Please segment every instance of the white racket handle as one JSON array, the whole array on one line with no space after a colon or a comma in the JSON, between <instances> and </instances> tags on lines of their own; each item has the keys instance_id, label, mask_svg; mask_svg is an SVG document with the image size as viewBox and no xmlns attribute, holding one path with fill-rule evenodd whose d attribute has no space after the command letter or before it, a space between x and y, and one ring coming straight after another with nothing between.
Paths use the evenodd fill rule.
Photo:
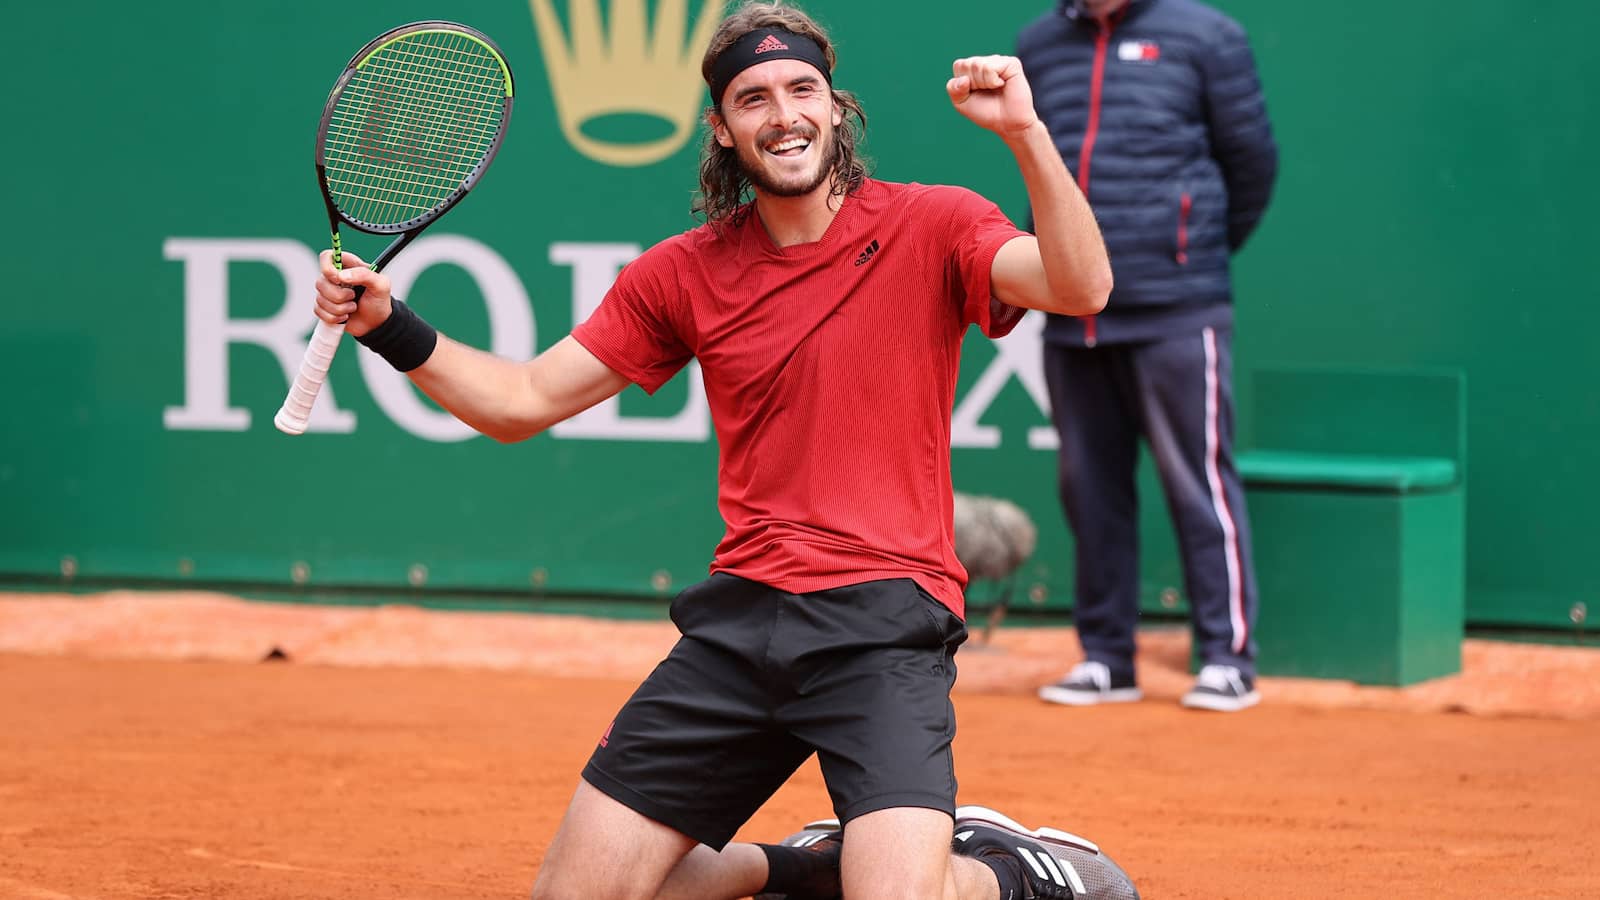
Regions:
<instances>
[{"instance_id":1,"label":"white racket handle","mask_svg":"<svg viewBox=\"0 0 1600 900\"><path fill-rule=\"evenodd\" d=\"M305 353L298 373L273 423L285 434L297 435L305 432L313 405L326 379L328 371L345 329L345 324L331 325L319 319Z\"/></svg>"}]
</instances>

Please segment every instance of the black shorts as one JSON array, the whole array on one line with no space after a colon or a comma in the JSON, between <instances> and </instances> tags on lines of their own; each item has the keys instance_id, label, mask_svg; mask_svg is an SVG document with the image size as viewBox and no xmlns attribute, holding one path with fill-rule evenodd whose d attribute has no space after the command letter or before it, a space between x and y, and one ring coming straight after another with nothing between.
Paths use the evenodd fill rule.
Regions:
<instances>
[{"instance_id":1,"label":"black shorts","mask_svg":"<svg viewBox=\"0 0 1600 900\"><path fill-rule=\"evenodd\" d=\"M951 748L956 726L949 695L957 674L952 656L967 634L964 622L908 579L868 582L800 596L720 572L682 592L672 603L672 619L684 636L623 707L582 773L586 782L643 815L719 850L814 751L817 755L837 816L843 821L887 807L925 807L954 813L956 788Z\"/></svg>"}]
</instances>

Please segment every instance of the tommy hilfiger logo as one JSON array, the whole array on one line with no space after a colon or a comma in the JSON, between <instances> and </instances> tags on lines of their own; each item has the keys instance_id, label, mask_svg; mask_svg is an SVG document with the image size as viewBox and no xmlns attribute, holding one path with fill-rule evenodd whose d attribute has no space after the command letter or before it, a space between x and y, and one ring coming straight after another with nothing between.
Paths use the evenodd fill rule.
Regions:
<instances>
[{"instance_id":1,"label":"tommy hilfiger logo","mask_svg":"<svg viewBox=\"0 0 1600 900\"><path fill-rule=\"evenodd\" d=\"M1127 40L1119 44L1117 54L1120 61L1153 63L1160 59L1160 47L1155 41Z\"/></svg>"},{"instance_id":2,"label":"tommy hilfiger logo","mask_svg":"<svg viewBox=\"0 0 1600 900\"><path fill-rule=\"evenodd\" d=\"M756 55L779 50L786 50L790 48L774 35L769 35L758 44L754 51Z\"/></svg>"},{"instance_id":3,"label":"tommy hilfiger logo","mask_svg":"<svg viewBox=\"0 0 1600 900\"><path fill-rule=\"evenodd\" d=\"M879 249L879 243L874 239L870 244L866 246L859 256L855 260L854 265L859 266L863 265L871 260Z\"/></svg>"}]
</instances>

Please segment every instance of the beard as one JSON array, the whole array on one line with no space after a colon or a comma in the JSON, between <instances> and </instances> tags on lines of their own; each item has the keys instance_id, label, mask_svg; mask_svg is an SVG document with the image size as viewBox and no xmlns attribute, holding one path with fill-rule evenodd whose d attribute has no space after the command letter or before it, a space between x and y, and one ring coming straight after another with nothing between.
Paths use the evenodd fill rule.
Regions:
<instances>
[{"instance_id":1,"label":"beard","mask_svg":"<svg viewBox=\"0 0 1600 900\"><path fill-rule=\"evenodd\" d=\"M831 176L835 161L836 147L834 135L830 132L825 142L818 144L818 129L802 124L790 130L773 130L760 135L755 144L754 157L748 156L746 148L740 145L735 152L740 173L758 190L777 197L798 197L811 193ZM812 172L780 176L770 171L765 164L763 147L787 136L801 137L811 142L811 150L816 151L817 161Z\"/></svg>"}]
</instances>

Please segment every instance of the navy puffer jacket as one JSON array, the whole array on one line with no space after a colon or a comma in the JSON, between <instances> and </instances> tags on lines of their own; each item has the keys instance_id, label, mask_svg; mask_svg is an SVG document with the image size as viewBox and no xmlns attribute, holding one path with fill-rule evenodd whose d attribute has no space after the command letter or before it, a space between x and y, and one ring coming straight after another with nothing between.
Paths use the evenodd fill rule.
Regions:
<instances>
[{"instance_id":1,"label":"navy puffer jacket","mask_svg":"<svg viewBox=\"0 0 1600 900\"><path fill-rule=\"evenodd\" d=\"M1246 32L1227 15L1193 0L1131 0L1105 26L1078 11L1071 0L1061 0L1059 7L1027 25L1019 36L1018 53L1033 91L1036 108L1094 210L1106 241L1116 283L1105 312L1094 318L1050 317L1046 340L1076 346L1146 340L1232 324L1229 255L1243 245L1266 208L1277 170L1277 153Z\"/></svg>"}]
</instances>

